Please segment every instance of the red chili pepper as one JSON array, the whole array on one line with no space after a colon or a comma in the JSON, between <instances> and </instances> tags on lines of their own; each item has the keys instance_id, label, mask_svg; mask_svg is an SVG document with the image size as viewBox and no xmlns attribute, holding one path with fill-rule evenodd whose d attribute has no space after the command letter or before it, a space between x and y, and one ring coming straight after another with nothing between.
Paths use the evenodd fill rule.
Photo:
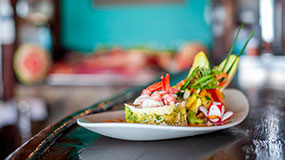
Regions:
<instances>
[{"instance_id":1,"label":"red chili pepper","mask_svg":"<svg viewBox=\"0 0 285 160\"><path fill-rule=\"evenodd\" d=\"M165 78L163 74L161 77L162 86L162 90L166 91L166 87Z\"/></svg>"},{"instance_id":2,"label":"red chili pepper","mask_svg":"<svg viewBox=\"0 0 285 160\"><path fill-rule=\"evenodd\" d=\"M191 88L190 91L191 96L192 95L194 91L194 88Z\"/></svg>"},{"instance_id":3,"label":"red chili pepper","mask_svg":"<svg viewBox=\"0 0 285 160\"><path fill-rule=\"evenodd\" d=\"M224 96L220 90L221 89L208 89L208 90L210 93L212 97L215 102L220 102L224 104Z\"/></svg>"},{"instance_id":4,"label":"red chili pepper","mask_svg":"<svg viewBox=\"0 0 285 160\"><path fill-rule=\"evenodd\" d=\"M165 87L166 91L169 91L170 87L170 78L169 74L166 74L165 81Z\"/></svg>"}]
</instances>

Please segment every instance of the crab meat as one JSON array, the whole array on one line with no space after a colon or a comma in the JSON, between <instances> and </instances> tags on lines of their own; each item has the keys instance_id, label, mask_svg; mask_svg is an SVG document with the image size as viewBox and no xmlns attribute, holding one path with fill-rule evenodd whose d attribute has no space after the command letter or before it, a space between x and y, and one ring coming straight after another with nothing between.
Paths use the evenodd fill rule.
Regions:
<instances>
[{"instance_id":1,"label":"crab meat","mask_svg":"<svg viewBox=\"0 0 285 160\"><path fill-rule=\"evenodd\" d=\"M159 101L162 99L163 95L164 95L168 92L164 91L158 91L154 92L151 96L152 99Z\"/></svg>"},{"instance_id":2,"label":"crab meat","mask_svg":"<svg viewBox=\"0 0 285 160\"><path fill-rule=\"evenodd\" d=\"M166 76L162 75L161 78L161 82L158 82L151 85L142 91L142 94L135 100L134 104L136 105L140 105L143 107L154 107L166 105L173 104L176 102L177 96L176 94L179 90L170 86L170 78L169 74L166 74Z\"/></svg>"},{"instance_id":3,"label":"crab meat","mask_svg":"<svg viewBox=\"0 0 285 160\"><path fill-rule=\"evenodd\" d=\"M144 108L151 107L158 107L163 105L162 101L157 101L153 99L149 98L147 99L146 99L143 101L141 106Z\"/></svg>"},{"instance_id":4,"label":"crab meat","mask_svg":"<svg viewBox=\"0 0 285 160\"><path fill-rule=\"evenodd\" d=\"M150 98L150 96L146 94L144 95L142 95L136 98L135 102L134 100L134 105L142 105L143 101L149 98Z\"/></svg>"},{"instance_id":5,"label":"crab meat","mask_svg":"<svg viewBox=\"0 0 285 160\"><path fill-rule=\"evenodd\" d=\"M167 105L171 104L171 102L175 103L176 101L177 95L173 94L166 94L164 95L163 96L163 101L165 105Z\"/></svg>"}]
</instances>

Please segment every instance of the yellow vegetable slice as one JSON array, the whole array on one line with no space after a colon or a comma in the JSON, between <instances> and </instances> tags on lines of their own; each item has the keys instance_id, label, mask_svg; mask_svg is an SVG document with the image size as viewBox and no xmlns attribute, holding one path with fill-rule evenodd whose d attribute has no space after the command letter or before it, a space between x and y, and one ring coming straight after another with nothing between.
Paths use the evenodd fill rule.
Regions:
<instances>
[{"instance_id":1,"label":"yellow vegetable slice","mask_svg":"<svg viewBox=\"0 0 285 160\"><path fill-rule=\"evenodd\" d=\"M201 99L194 94L192 94L190 98L187 100L186 105L186 109L189 110L194 111L192 112L196 113L198 112L198 108L202 105L202 103Z\"/></svg>"},{"instance_id":2,"label":"yellow vegetable slice","mask_svg":"<svg viewBox=\"0 0 285 160\"><path fill-rule=\"evenodd\" d=\"M239 57L238 57L230 72L228 74L228 80L227 84L225 84L221 90L222 90L227 87L228 84L230 83L234 76L238 67L239 59ZM235 61L236 57L235 55L231 55L229 58L229 60L224 70L224 73L226 73L229 69L234 61ZM217 68L217 70L222 71L223 68L226 62L226 58Z\"/></svg>"},{"instance_id":3,"label":"yellow vegetable slice","mask_svg":"<svg viewBox=\"0 0 285 160\"><path fill-rule=\"evenodd\" d=\"M206 68L210 68L209 62L207 57L206 54L202 51L200 52L195 56L193 64L189 72L188 77L189 77L195 68L199 66L200 67Z\"/></svg>"}]
</instances>

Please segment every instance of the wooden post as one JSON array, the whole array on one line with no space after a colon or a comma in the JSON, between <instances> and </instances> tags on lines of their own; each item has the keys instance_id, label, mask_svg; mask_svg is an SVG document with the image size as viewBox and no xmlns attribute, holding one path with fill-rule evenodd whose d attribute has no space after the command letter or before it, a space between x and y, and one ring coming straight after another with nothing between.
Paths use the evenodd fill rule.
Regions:
<instances>
[{"instance_id":1,"label":"wooden post","mask_svg":"<svg viewBox=\"0 0 285 160\"><path fill-rule=\"evenodd\" d=\"M15 29L15 33L16 32L15 42L11 44L2 44L2 66L3 90L3 95L2 99L5 101L11 99L14 95L15 81L15 77L13 69L13 58L17 42L16 43L17 37L17 33ZM10 0L10 2L13 8L14 18L15 23L15 27L16 29L17 24L16 17L16 12L15 8L17 0Z\"/></svg>"}]
</instances>

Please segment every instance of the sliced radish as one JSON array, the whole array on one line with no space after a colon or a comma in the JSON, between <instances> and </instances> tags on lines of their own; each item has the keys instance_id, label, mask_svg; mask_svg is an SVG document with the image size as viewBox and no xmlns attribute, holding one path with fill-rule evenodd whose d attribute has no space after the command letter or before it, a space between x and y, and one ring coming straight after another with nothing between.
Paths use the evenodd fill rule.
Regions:
<instances>
[{"instance_id":1,"label":"sliced radish","mask_svg":"<svg viewBox=\"0 0 285 160\"><path fill-rule=\"evenodd\" d=\"M210 122L215 123L219 122L220 120L220 118L215 118L213 119L208 119Z\"/></svg>"},{"instance_id":2,"label":"sliced radish","mask_svg":"<svg viewBox=\"0 0 285 160\"><path fill-rule=\"evenodd\" d=\"M225 113L222 118L222 121L228 120L233 114L233 112L229 111Z\"/></svg>"},{"instance_id":3,"label":"sliced radish","mask_svg":"<svg viewBox=\"0 0 285 160\"><path fill-rule=\"evenodd\" d=\"M198 108L207 118L208 114L208 111L205 107L201 106Z\"/></svg>"}]
</instances>

